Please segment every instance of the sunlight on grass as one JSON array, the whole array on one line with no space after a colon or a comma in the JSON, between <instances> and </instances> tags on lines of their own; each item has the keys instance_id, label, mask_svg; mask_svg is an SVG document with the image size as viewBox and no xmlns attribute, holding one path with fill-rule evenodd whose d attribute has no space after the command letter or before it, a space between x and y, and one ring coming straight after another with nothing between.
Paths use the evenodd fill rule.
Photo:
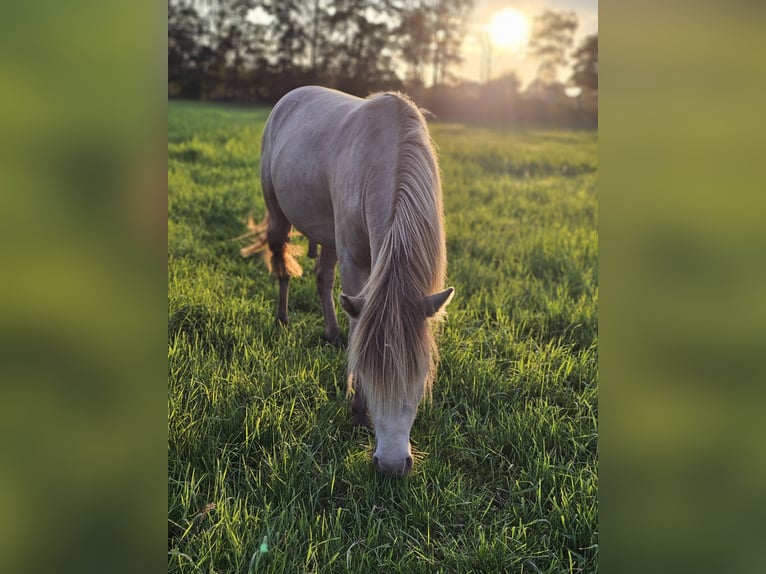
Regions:
<instances>
[{"instance_id":1,"label":"sunlight on grass","mask_svg":"<svg viewBox=\"0 0 766 574\"><path fill-rule=\"evenodd\" d=\"M241 260L234 237L242 233L247 215L264 213L257 174L261 127L269 110L172 102L169 109L168 354L169 483L168 568L170 572L246 572L351 571L356 572L507 571L530 572L593 571L598 553L597 517L597 145L595 133L553 132L512 133L435 124L431 131L441 153L450 281L458 291L440 335L442 360L432 402L422 405L412 431L415 468L405 480L378 476L370 464L374 435L350 426L345 398L345 353L321 342L322 320L309 260L303 259L307 274L293 283L290 302L291 325L288 331L275 326L276 286L259 260ZM269 552L257 553L266 536Z\"/></svg>"}]
</instances>

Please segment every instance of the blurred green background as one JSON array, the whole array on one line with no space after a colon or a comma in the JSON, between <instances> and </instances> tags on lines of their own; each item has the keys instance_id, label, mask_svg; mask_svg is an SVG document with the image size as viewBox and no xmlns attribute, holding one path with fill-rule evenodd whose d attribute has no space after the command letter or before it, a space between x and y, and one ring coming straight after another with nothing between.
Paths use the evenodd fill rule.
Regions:
<instances>
[{"instance_id":1,"label":"blurred green background","mask_svg":"<svg viewBox=\"0 0 766 574\"><path fill-rule=\"evenodd\" d=\"M6 453L0 472L0 557L4 571L141 572L166 566L166 378L165 157L166 6L143 1L118 4L79 1L8 4L0 21L0 228L5 271L0 282L1 377L0 420ZM762 159L766 129L762 105L766 76L763 7L757 3L635 3L601 2L600 186L601 398L600 492L601 568L606 572L759 572L766 493L766 460L763 436L764 378L760 369L766 343L766 234Z\"/></svg>"},{"instance_id":2,"label":"blurred green background","mask_svg":"<svg viewBox=\"0 0 766 574\"><path fill-rule=\"evenodd\" d=\"M0 230L3 271L0 286L0 420L4 454L0 472L0 568L5 572L137 572L165 566L165 511L166 281L165 8L152 2L115 3L76 1L68 2L4 3L0 17Z\"/></svg>"},{"instance_id":3,"label":"blurred green background","mask_svg":"<svg viewBox=\"0 0 766 574\"><path fill-rule=\"evenodd\" d=\"M759 550L765 537L761 517L766 503L766 462L762 416L765 378L761 368L766 347L766 230L762 157L766 135L762 105L766 77L762 8L755 3L602 3L600 154L602 169L600 212L600 514L601 566L605 572L763 572Z\"/></svg>"}]
</instances>

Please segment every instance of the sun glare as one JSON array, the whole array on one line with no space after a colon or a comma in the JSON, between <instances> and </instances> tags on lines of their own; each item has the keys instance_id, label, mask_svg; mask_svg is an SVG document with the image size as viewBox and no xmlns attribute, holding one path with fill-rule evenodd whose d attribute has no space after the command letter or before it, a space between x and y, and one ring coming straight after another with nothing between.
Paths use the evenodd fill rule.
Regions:
<instances>
[{"instance_id":1,"label":"sun glare","mask_svg":"<svg viewBox=\"0 0 766 574\"><path fill-rule=\"evenodd\" d=\"M527 42L529 35L530 27L528 18L518 10L511 8L506 8L494 14L488 28L493 45L515 48L522 46Z\"/></svg>"}]
</instances>

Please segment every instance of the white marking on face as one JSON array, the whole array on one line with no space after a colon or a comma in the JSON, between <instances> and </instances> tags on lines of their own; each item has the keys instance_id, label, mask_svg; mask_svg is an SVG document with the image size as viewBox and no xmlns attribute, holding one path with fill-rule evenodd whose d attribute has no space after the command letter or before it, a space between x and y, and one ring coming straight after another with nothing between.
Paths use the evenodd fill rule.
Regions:
<instances>
[{"instance_id":1,"label":"white marking on face","mask_svg":"<svg viewBox=\"0 0 766 574\"><path fill-rule=\"evenodd\" d=\"M410 433L417 411L417 406L405 405L402 409L393 414L382 416L373 412L372 415L376 438L376 448L372 459L377 470L385 474L406 475L412 467L413 462L409 438Z\"/></svg>"}]
</instances>

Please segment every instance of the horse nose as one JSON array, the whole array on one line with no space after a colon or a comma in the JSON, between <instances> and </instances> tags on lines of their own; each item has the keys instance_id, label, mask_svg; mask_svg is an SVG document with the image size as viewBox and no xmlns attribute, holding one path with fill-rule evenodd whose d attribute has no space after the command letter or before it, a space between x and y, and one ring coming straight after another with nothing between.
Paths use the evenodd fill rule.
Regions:
<instances>
[{"instance_id":1,"label":"horse nose","mask_svg":"<svg viewBox=\"0 0 766 574\"><path fill-rule=\"evenodd\" d=\"M375 468L379 473L391 475L405 476L410 472L413 466L413 460L411 456L406 456L403 460L391 462L381 461L377 455L373 455L373 463Z\"/></svg>"}]
</instances>

